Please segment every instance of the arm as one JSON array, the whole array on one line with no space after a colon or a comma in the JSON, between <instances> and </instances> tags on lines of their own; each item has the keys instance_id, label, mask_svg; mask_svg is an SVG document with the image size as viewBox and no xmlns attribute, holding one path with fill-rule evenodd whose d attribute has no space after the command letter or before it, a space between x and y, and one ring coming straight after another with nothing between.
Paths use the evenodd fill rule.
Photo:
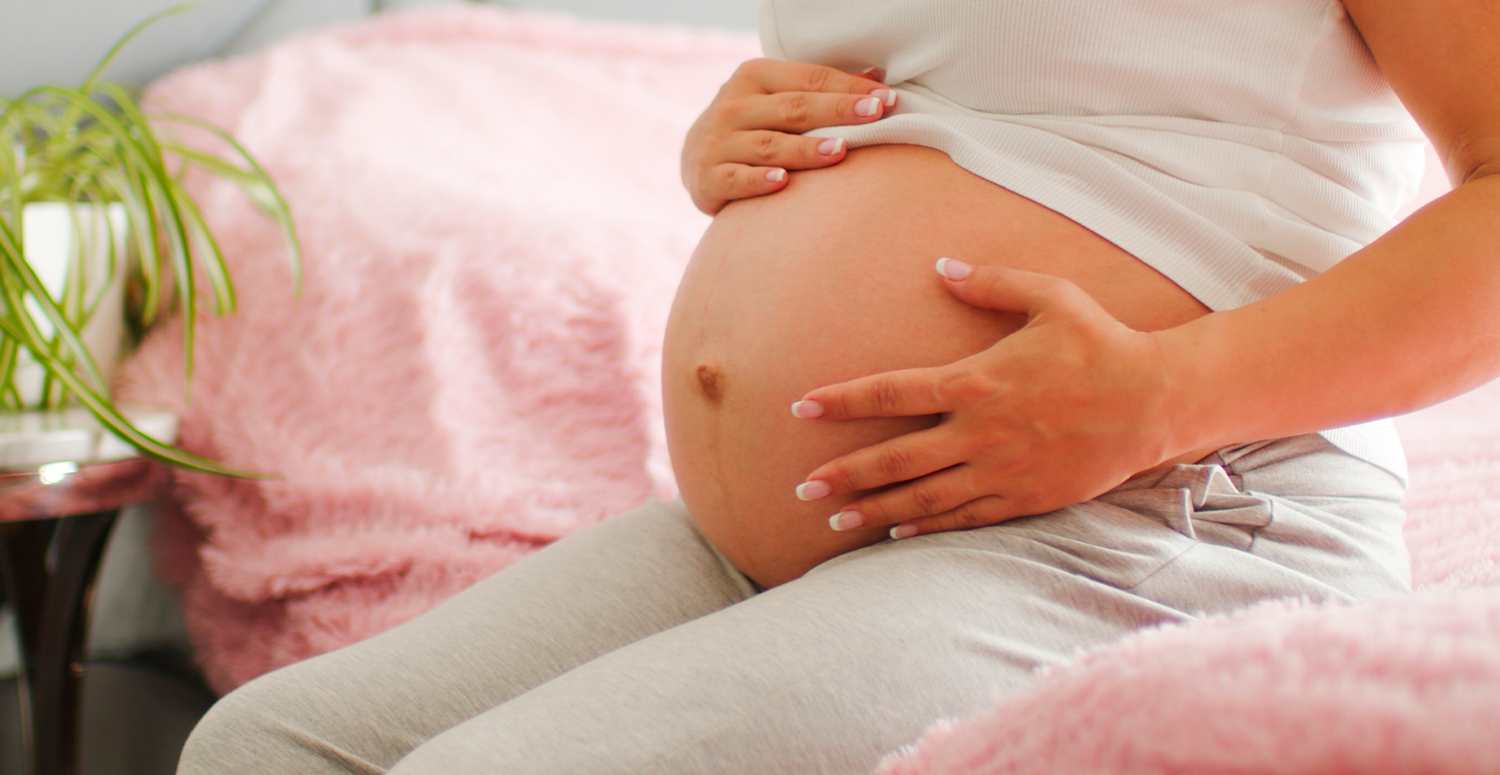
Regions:
<instances>
[{"instance_id":1,"label":"arm","mask_svg":"<svg viewBox=\"0 0 1500 775\"><path fill-rule=\"evenodd\" d=\"M1456 188L1318 278L1250 306L1209 316L1159 335L1179 401L1194 422L1179 429L1173 448L1214 446L1236 440L1279 437L1412 411L1472 389L1500 374L1500 93L1493 79L1479 74L1500 72L1500 12L1491 0L1433 0L1419 4L1394 0L1346 0L1345 5L1392 85L1433 142Z\"/></svg>"},{"instance_id":2,"label":"arm","mask_svg":"<svg viewBox=\"0 0 1500 775\"><path fill-rule=\"evenodd\" d=\"M812 391L793 413L835 419L944 413L941 425L848 454L817 469L808 478L825 484L801 492L837 494L899 484L848 504L868 524L900 525L899 536L978 526L1070 505L1099 495L1144 468L1230 443L1294 435L1414 410L1476 387L1500 374L1500 144L1500 90L1476 74L1500 71L1500 12L1491 0L1346 0L1346 6L1390 82L1444 157L1457 188L1318 278L1244 308L1209 315L1168 331L1145 333L1126 330L1070 283L1021 272L947 264L946 286L969 304L1028 313L1029 325L984 352L948 367L889 373Z\"/></svg>"}]
</instances>

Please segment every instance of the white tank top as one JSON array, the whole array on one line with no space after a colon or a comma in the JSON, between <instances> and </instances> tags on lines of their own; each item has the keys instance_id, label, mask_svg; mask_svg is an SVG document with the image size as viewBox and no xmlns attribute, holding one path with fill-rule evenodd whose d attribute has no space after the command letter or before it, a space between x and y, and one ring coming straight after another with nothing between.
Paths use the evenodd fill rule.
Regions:
<instances>
[{"instance_id":1,"label":"white tank top","mask_svg":"<svg viewBox=\"0 0 1500 775\"><path fill-rule=\"evenodd\" d=\"M759 33L769 58L825 64L852 72L879 65L900 96L894 111L876 124L824 128L808 134L844 138L851 147L902 142L936 148L970 171L1071 218L1155 268L1214 310L1239 308L1317 275L1391 228L1395 211L1415 194L1423 172L1425 139L1384 78L1338 0L759 0ZM1405 460L1389 420L1323 432L1328 441L1405 479Z\"/></svg>"}]
</instances>

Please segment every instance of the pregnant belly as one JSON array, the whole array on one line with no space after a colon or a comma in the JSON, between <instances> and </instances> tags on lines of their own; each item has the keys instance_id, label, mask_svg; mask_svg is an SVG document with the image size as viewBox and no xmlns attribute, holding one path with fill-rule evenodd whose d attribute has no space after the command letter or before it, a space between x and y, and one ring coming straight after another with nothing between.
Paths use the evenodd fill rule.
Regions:
<instances>
[{"instance_id":1,"label":"pregnant belly","mask_svg":"<svg viewBox=\"0 0 1500 775\"><path fill-rule=\"evenodd\" d=\"M855 449L937 423L937 416L838 422L798 421L789 414L789 404L816 387L890 370L947 364L984 349L1024 324L1021 316L971 308L948 294L931 267L942 256L1045 273L1073 280L1121 321L1141 331L1172 327L1207 313L1207 308L1156 271L1071 220L967 172L939 151L917 146L879 146L855 151L834 168L796 173L782 193L731 204L716 217L696 250L677 293L667 328L663 366L665 415L671 457L684 501L703 533L731 562L764 587L793 580L824 560L886 537L878 526L835 534L827 519L855 495L804 503L793 491L815 467Z\"/></svg>"}]
</instances>

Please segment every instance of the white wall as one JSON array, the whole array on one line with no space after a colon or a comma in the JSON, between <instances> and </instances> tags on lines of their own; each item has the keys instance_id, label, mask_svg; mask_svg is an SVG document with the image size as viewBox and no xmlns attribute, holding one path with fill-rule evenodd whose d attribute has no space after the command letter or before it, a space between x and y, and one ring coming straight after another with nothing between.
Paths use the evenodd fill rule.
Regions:
<instances>
[{"instance_id":1,"label":"white wall","mask_svg":"<svg viewBox=\"0 0 1500 775\"><path fill-rule=\"evenodd\" d=\"M457 0L198 0L193 8L155 24L125 50L107 75L113 80L143 85L179 65L206 57L251 51L295 31L310 29L384 10L396 10ZM149 15L181 4L184 0L0 0L0 96L12 97L38 83L72 84L81 81L115 40ZM551 9L599 18L742 29L753 29L755 0L494 0L501 6Z\"/></svg>"}]
</instances>

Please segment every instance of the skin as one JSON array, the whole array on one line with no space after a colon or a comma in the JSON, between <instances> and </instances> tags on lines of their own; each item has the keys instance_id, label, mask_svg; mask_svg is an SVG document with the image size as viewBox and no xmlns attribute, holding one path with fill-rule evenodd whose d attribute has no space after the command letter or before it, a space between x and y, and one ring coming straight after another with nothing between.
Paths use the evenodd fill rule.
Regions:
<instances>
[{"instance_id":1,"label":"skin","mask_svg":"<svg viewBox=\"0 0 1500 775\"><path fill-rule=\"evenodd\" d=\"M1500 92L1473 74L1500 70L1500 15L1489 0L1345 0L1346 8L1395 89L1444 158L1456 189L1317 279L1241 309L1197 316L1157 331L1130 319L1087 287L1085 278L1047 276L982 250L961 256L978 267L963 281L938 279L937 286L973 308L1025 316L1019 333L980 328L999 338L971 354L933 348L919 368L853 378L833 376L800 397L821 407L821 417L784 426L791 446L826 452L824 459L809 461L804 481L826 482L830 494L815 505L859 512L866 525L824 545L802 521L720 533L727 542L743 536L750 559L798 550L806 541L837 550L899 525L901 535L981 526L1086 500L1138 470L1238 441L1288 436L1411 411L1464 392L1500 374L1500 191ZM684 181L728 202L744 197L790 198L801 172L769 188L738 168L804 170L807 138L792 138L781 156L765 143L752 159L731 143L686 148ZM745 122L754 110L721 111L722 103L780 97L779 89L766 85L721 93L688 142L768 131ZM850 262L834 277L797 278L829 296L864 270ZM828 75L829 94L812 93L801 102L813 106L846 98L855 88ZM893 245L924 268L949 246ZM848 427L873 427L874 417L911 424L883 426L864 439ZM769 511L725 519L725 524L754 523ZM765 487L794 485L779 474L763 481ZM825 230L846 215L822 211ZM779 576L796 571L797 563L783 561ZM668 383L684 384L669 364ZM869 334L849 331L845 344ZM938 226L913 219L927 233Z\"/></svg>"},{"instance_id":2,"label":"skin","mask_svg":"<svg viewBox=\"0 0 1500 775\"><path fill-rule=\"evenodd\" d=\"M1119 319L1145 331L1171 327L1207 313L1203 306L1158 272L1068 219L966 172L941 152L917 146L880 146L851 152L838 166L801 173L777 195L736 201L723 209L704 236L684 276L668 324L664 350L664 394L669 448L683 498L706 537L745 573L767 588L793 579L826 559L886 537L883 528L832 532L828 520L837 508L829 501L803 502L792 491L810 469L829 458L934 425L936 417L858 420L820 426L795 419L786 407L802 393L820 384L910 367L941 366L982 351L1025 323L1021 315L987 311L965 304L944 290L928 255L966 255L988 266L1005 266L1070 278Z\"/></svg>"}]
</instances>

